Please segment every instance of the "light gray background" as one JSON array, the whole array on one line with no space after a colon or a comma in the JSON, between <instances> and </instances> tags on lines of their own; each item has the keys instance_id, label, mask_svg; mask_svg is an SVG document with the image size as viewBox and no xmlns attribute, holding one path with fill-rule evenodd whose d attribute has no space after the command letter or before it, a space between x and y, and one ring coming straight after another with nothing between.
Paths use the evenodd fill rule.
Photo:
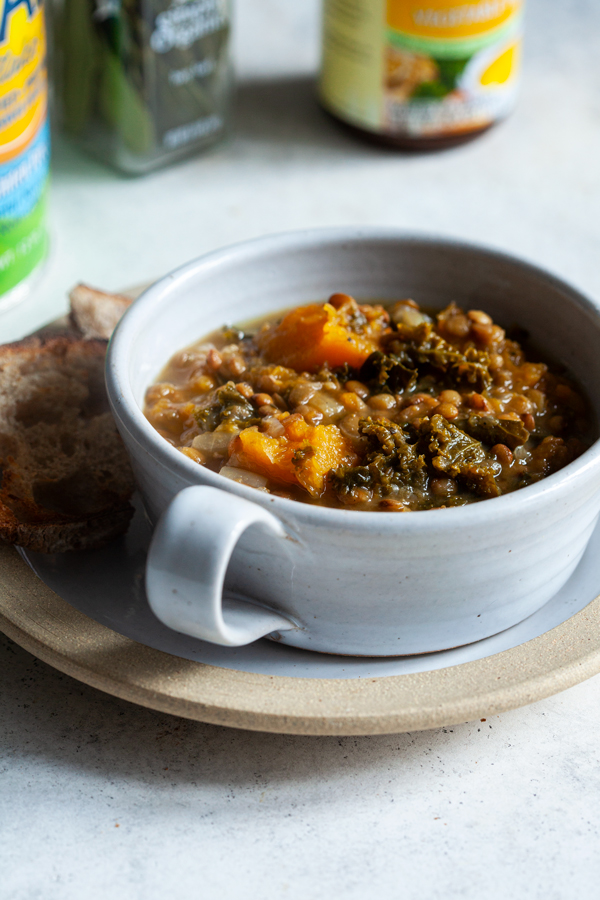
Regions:
<instances>
[{"instance_id":1,"label":"light gray background","mask_svg":"<svg viewBox=\"0 0 600 900\"><path fill-rule=\"evenodd\" d=\"M555 900L598 897L600 879L600 679L523 710L435 732L379 738L312 739L262 735L205 726L142 710L78 684L0 639L2 756L0 897L12 900L95 900L106 897L147 900L172 897L258 900L324 898L497 898ZM16 338L65 310L65 291L80 278L110 289L146 281L214 247L263 233L304 226L366 223L404 226L474 239L517 253L548 267L600 300L600 4L595 0L530 0L524 93L518 111L508 122L471 145L441 154L406 157L354 142L315 106L312 76L318 57L317 5L314 0L238 0L236 54L240 83L237 124L232 141L205 156L141 180L123 179L57 141L52 202L53 252L44 280L29 302L0 318L0 339Z\"/></svg>"}]
</instances>

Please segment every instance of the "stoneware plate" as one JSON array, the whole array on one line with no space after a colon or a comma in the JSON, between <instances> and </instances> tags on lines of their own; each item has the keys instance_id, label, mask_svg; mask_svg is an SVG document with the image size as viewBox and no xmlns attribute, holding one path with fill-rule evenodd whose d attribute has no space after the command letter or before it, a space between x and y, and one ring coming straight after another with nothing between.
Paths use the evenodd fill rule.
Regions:
<instances>
[{"instance_id":1,"label":"stoneware plate","mask_svg":"<svg viewBox=\"0 0 600 900\"><path fill-rule=\"evenodd\" d=\"M143 585L150 530L139 505L126 537L99 551L51 556L21 552L0 544L0 629L28 651L68 675L108 693L149 708L213 724L270 732L310 735L358 735L396 733L451 725L522 706L564 690L600 672L600 524L596 529L581 562L567 584L542 609L514 627L476 644L429 655L391 659L366 659L320 655L262 640L240 649L221 648L171 631L157 620L148 607ZM59 320L43 332L65 331L67 320ZM141 288L127 291L134 298Z\"/></svg>"},{"instance_id":2,"label":"stoneware plate","mask_svg":"<svg viewBox=\"0 0 600 900\"><path fill-rule=\"evenodd\" d=\"M562 690L600 672L600 598L596 597L599 580L600 525L596 530L581 563L565 587L540 611L515 627L477 644L426 656L380 660L328 656L295 649L264 640L240 649L220 648L177 633L163 626L149 610L142 585L149 529L139 508L126 537L99 551L60 555L20 554L10 547L0 547L0 628L24 648L65 673L109 693L150 708L210 723L272 732L323 735L384 734L450 725L522 706Z\"/></svg>"}]
</instances>

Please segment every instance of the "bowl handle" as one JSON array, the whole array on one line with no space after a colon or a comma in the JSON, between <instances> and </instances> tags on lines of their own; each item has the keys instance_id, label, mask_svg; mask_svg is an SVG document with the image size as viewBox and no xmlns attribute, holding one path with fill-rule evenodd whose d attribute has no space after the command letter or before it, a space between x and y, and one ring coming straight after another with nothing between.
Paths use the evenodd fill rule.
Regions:
<instances>
[{"instance_id":1,"label":"bowl handle","mask_svg":"<svg viewBox=\"0 0 600 900\"><path fill-rule=\"evenodd\" d=\"M286 532L280 519L256 504L225 491L206 486L191 486L177 494L159 520L150 545L146 567L146 587L149 604L157 617L172 629L215 644L234 647L248 644L273 632L297 628L294 623L275 612L245 600L231 599L223 600L223 585L230 558L238 541L246 529L253 526L285 539Z\"/></svg>"}]
</instances>

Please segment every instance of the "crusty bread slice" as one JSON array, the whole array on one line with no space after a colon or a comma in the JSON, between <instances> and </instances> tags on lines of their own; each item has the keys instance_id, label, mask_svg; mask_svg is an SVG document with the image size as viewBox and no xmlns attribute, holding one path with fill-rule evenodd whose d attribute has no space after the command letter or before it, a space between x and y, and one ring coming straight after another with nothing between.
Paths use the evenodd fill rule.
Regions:
<instances>
[{"instance_id":1,"label":"crusty bread slice","mask_svg":"<svg viewBox=\"0 0 600 900\"><path fill-rule=\"evenodd\" d=\"M71 321L74 327L86 338L99 338L108 340L120 318L133 301L131 297L121 294L107 293L81 283L73 288L69 295L71 311Z\"/></svg>"},{"instance_id":2,"label":"crusty bread slice","mask_svg":"<svg viewBox=\"0 0 600 900\"><path fill-rule=\"evenodd\" d=\"M126 453L109 409L104 383L105 341L80 339L73 335L47 338L33 338L0 347L0 538L35 551L52 552L96 547L126 530L133 511L129 502L133 489L133 479Z\"/></svg>"}]
</instances>

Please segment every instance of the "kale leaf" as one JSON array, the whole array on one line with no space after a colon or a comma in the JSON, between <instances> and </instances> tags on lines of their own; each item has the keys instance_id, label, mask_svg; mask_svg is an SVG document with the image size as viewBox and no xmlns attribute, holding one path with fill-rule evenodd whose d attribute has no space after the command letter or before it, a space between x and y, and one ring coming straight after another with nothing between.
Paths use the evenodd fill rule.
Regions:
<instances>
[{"instance_id":1,"label":"kale leaf","mask_svg":"<svg viewBox=\"0 0 600 900\"><path fill-rule=\"evenodd\" d=\"M363 465L348 467L340 467L332 472L331 479L333 490L342 501L351 494L354 488L367 488L382 497L388 496L397 487L410 487L416 489L425 490L427 483L427 468L424 456L418 453L415 446L407 441L407 436L400 426L386 419L374 419L370 417L359 422L359 431L367 443Z\"/></svg>"},{"instance_id":2,"label":"kale leaf","mask_svg":"<svg viewBox=\"0 0 600 900\"><path fill-rule=\"evenodd\" d=\"M407 389L413 389L416 383L417 373L414 366L408 365L401 357L394 354L385 354L380 351L374 351L364 362L359 373L359 379L373 389L381 391L387 391L394 393Z\"/></svg>"},{"instance_id":3,"label":"kale leaf","mask_svg":"<svg viewBox=\"0 0 600 900\"><path fill-rule=\"evenodd\" d=\"M400 324L394 338L392 349L413 367L428 367L452 376L455 380L472 385L478 391L489 388L493 382L489 369L489 354L478 350L473 346L468 346L462 351L448 342L436 332L433 323L424 322L414 327Z\"/></svg>"},{"instance_id":4,"label":"kale leaf","mask_svg":"<svg viewBox=\"0 0 600 900\"><path fill-rule=\"evenodd\" d=\"M504 444L512 450L526 443L530 435L521 420L511 420L499 419L492 415L485 415L473 413L469 415L466 421L459 423L464 431L477 440L490 446L497 444Z\"/></svg>"},{"instance_id":5,"label":"kale leaf","mask_svg":"<svg viewBox=\"0 0 600 900\"><path fill-rule=\"evenodd\" d=\"M251 403L239 393L233 382L228 382L223 386L217 389L208 405L201 407L195 407L194 416L198 424L205 431L213 431L220 425L225 423L234 428L245 428L258 423L260 419Z\"/></svg>"},{"instance_id":6,"label":"kale leaf","mask_svg":"<svg viewBox=\"0 0 600 900\"><path fill-rule=\"evenodd\" d=\"M433 470L440 474L462 481L467 488L484 497L498 496L501 492L494 477L501 472L501 465L486 452L481 443L467 434L455 425L445 420L441 415L436 414L423 427L423 442Z\"/></svg>"},{"instance_id":7,"label":"kale leaf","mask_svg":"<svg viewBox=\"0 0 600 900\"><path fill-rule=\"evenodd\" d=\"M456 382L472 386L477 392L491 387L492 379L489 369L489 354L471 345L462 350L448 342L437 333L433 324L426 321L414 326L397 323L397 330L388 337L389 353L376 351L367 358L359 373L359 378L373 389L395 393L404 390L413 390L420 379L433 372L447 375L452 386L456 386Z\"/></svg>"}]
</instances>

